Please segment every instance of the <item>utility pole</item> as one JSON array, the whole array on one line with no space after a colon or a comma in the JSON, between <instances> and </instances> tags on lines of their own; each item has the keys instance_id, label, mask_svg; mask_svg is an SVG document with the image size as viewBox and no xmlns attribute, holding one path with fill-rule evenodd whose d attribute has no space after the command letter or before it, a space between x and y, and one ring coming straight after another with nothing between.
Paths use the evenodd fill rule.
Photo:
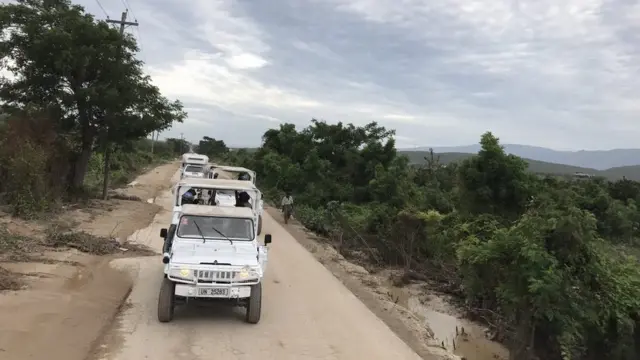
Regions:
<instances>
[{"instance_id":1,"label":"utility pole","mask_svg":"<svg viewBox=\"0 0 640 360\"><path fill-rule=\"evenodd\" d=\"M151 141L152 139L151 148L151 152L152 156L154 152L154 146L157 141L158 143L159 133L161 131L153 131Z\"/></svg>"},{"instance_id":2,"label":"utility pole","mask_svg":"<svg viewBox=\"0 0 640 360\"><path fill-rule=\"evenodd\" d=\"M126 26L138 26L138 22L127 22L128 8L121 14L121 20L116 20L106 19L106 22L112 24L119 24L120 28L121 42L118 46L116 57L116 65L114 69L119 72L119 65L122 55L122 43ZM111 151L111 145L109 141L109 134L108 123L107 123L105 136L104 163L104 174L102 194L103 199L107 201L108 189L108 185ZM110 113L109 116L111 121L115 121L116 114ZM119 76L114 78L119 79Z\"/></svg>"}]
</instances>

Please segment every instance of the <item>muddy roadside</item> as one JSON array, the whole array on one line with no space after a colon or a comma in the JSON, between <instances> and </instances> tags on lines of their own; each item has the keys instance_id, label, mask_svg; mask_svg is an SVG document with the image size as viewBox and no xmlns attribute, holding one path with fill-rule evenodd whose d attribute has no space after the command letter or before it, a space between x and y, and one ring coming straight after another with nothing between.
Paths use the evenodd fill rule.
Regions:
<instances>
[{"instance_id":1,"label":"muddy roadside","mask_svg":"<svg viewBox=\"0 0 640 360\"><path fill-rule=\"evenodd\" d=\"M128 236L149 224L160 208L151 201L161 191L167 187L179 164L175 162L156 167L140 176L128 186L112 193L113 198L107 201L93 200L86 204L70 206L60 214L46 220L27 222L0 214L0 319L0 358L14 360L30 359L83 360L105 327L114 317L131 289L132 284L127 275L108 266L109 261L115 257L141 256L154 254L149 249L125 242Z\"/></svg>"},{"instance_id":2,"label":"muddy roadside","mask_svg":"<svg viewBox=\"0 0 640 360\"><path fill-rule=\"evenodd\" d=\"M433 360L439 359L454 360L462 359L473 360L508 360L508 352L502 345L487 339L488 330L484 326L466 320L462 312L454 307L445 295L431 292L427 283L413 282L405 286L396 286L396 279L401 275L401 271L390 269L383 270L373 273L361 266L350 262L341 255L328 241L309 231L296 220L290 220L288 225L284 225L283 218L280 211L270 206L264 209L355 295L395 333L417 353L424 359Z\"/></svg>"}]
</instances>

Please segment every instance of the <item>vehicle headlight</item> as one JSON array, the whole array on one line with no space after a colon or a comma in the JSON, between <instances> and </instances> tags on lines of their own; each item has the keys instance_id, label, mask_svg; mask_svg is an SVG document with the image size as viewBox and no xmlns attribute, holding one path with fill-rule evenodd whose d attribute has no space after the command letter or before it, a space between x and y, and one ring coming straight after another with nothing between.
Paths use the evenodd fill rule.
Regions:
<instances>
[{"instance_id":1,"label":"vehicle headlight","mask_svg":"<svg viewBox=\"0 0 640 360\"><path fill-rule=\"evenodd\" d=\"M259 278L260 277L260 273L259 269L255 267L245 266L238 272L236 274L235 278L238 280L246 280L250 279Z\"/></svg>"},{"instance_id":2,"label":"vehicle headlight","mask_svg":"<svg viewBox=\"0 0 640 360\"><path fill-rule=\"evenodd\" d=\"M192 269L180 267L172 267L169 272L169 276L186 280L193 280L194 278L194 273Z\"/></svg>"}]
</instances>

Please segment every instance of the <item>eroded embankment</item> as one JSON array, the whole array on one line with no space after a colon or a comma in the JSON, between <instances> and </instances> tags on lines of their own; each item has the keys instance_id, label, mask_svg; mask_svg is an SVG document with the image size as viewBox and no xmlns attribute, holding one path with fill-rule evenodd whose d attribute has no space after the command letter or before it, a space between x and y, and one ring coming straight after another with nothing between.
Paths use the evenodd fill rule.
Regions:
<instances>
[{"instance_id":1,"label":"eroded embankment","mask_svg":"<svg viewBox=\"0 0 640 360\"><path fill-rule=\"evenodd\" d=\"M392 279L398 276L396 271L388 270L371 273L364 268L348 261L323 239L307 230L297 221L290 221L288 225L284 225L280 211L268 207L267 211L279 222L328 269L339 279L401 338L424 359L450 359L497 360L508 359L508 352L504 346L489 339L487 328L479 324L465 319L464 315L452 305L445 295L432 292L427 284L415 282L404 287L394 287Z\"/></svg>"}]
</instances>

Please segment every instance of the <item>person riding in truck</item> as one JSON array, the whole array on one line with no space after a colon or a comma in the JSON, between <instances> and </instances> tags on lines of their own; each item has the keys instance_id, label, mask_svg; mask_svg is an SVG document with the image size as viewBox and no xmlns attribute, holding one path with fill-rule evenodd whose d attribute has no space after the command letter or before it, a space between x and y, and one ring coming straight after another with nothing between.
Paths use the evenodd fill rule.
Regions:
<instances>
[{"instance_id":1,"label":"person riding in truck","mask_svg":"<svg viewBox=\"0 0 640 360\"><path fill-rule=\"evenodd\" d=\"M188 204L197 204L196 191L192 188L185 192L182 196L182 200L181 205Z\"/></svg>"},{"instance_id":2,"label":"person riding in truck","mask_svg":"<svg viewBox=\"0 0 640 360\"><path fill-rule=\"evenodd\" d=\"M236 205L238 207L247 207L251 208L252 206L250 202L250 195L246 192L243 191L238 194Z\"/></svg>"},{"instance_id":3,"label":"person riding in truck","mask_svg":"<svg viewBox=\"0 0 640 360\"><path fill-rule=\"evenodd\" d=\"M216 190L210 190L207 192L208 198L207 205L209 205L213 206L218 205L218 202L216 198L217 193Z\"/></svg>"}]
</instances>

